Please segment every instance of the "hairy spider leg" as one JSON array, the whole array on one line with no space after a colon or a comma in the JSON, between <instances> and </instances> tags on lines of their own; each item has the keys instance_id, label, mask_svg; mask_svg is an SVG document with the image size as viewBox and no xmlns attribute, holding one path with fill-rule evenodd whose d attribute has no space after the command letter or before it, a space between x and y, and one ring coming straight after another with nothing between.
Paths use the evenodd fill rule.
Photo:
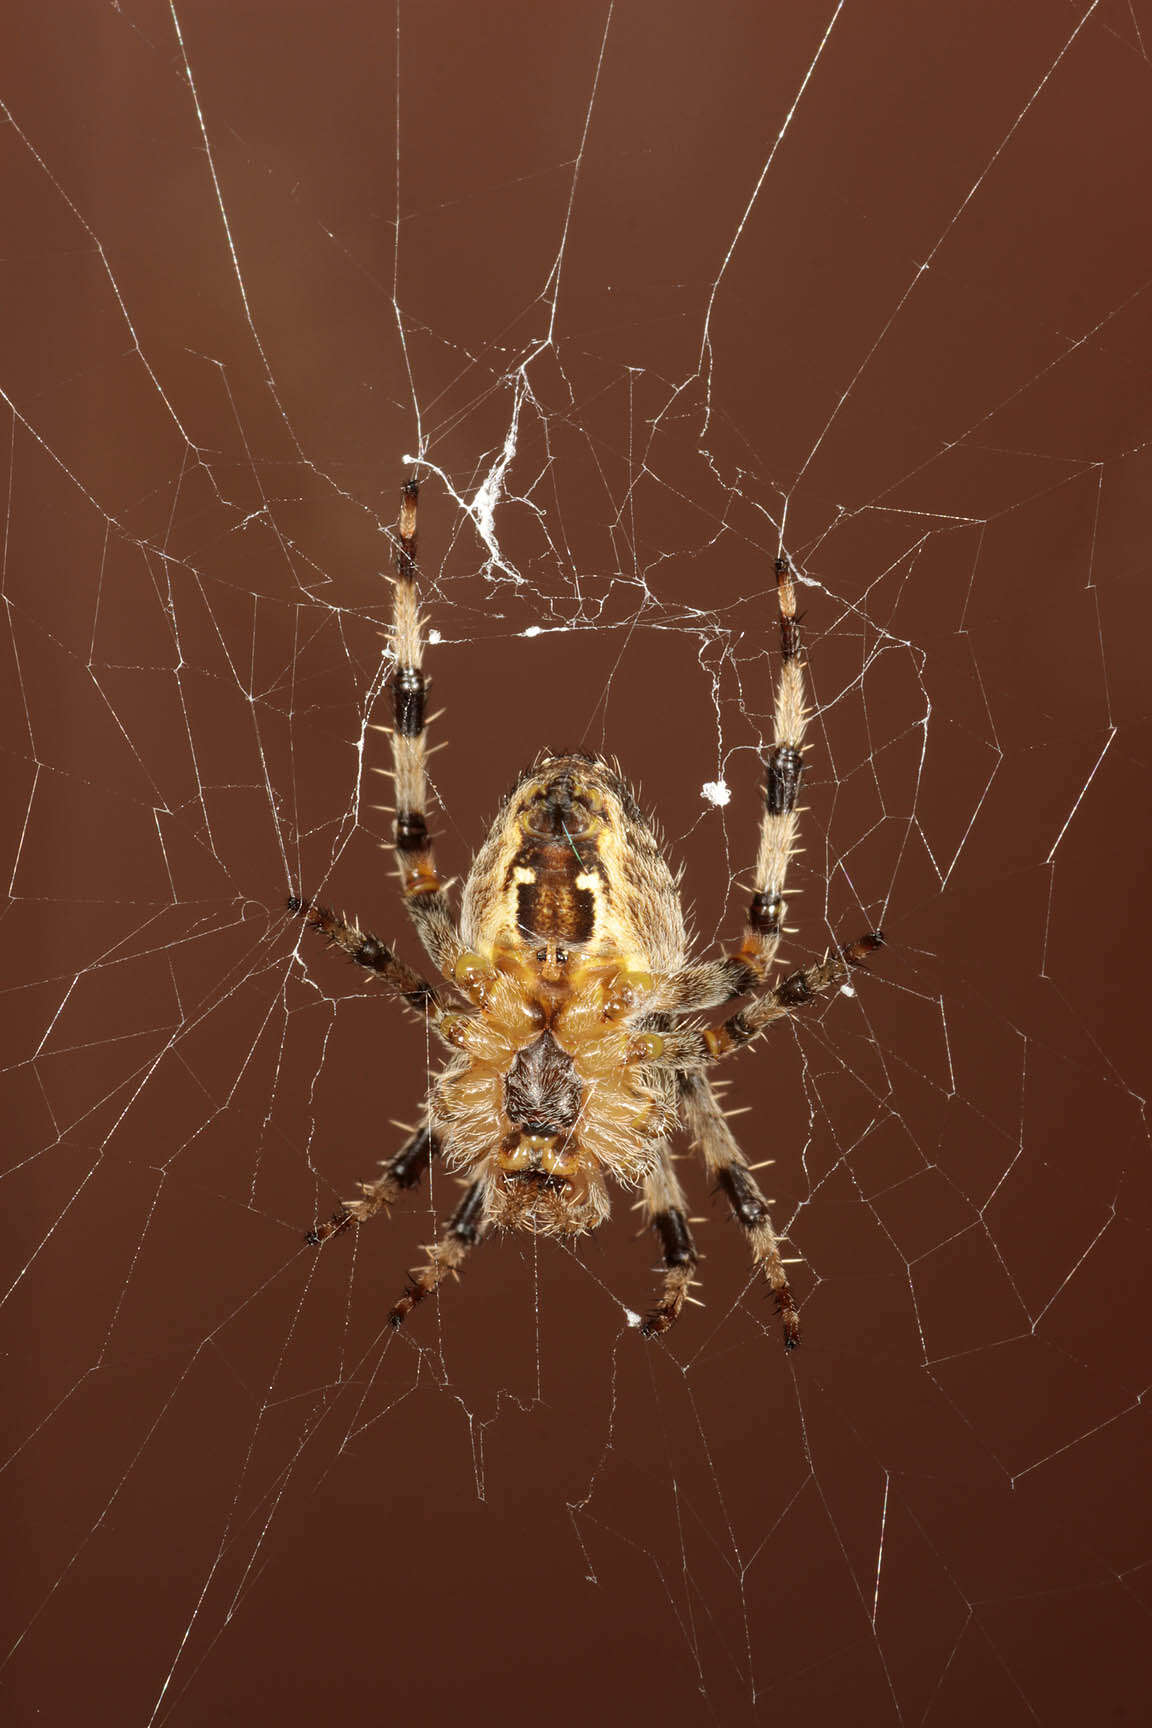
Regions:
<instances>
[{"instance_id":1,"label":"hairy spider leg","mask_svg":"<svg viewBox=\"0 0 1152 1728\"><path fill-rule=\"evenodd\" d=\"M395 807L394 845L405 904L426 951L442 974L450 977L463 948L437 871L427 825L425 718L426 681L423 673L424 623L419 610L417 550L417 520L418 482L413 477L403 486L396 548L391 645L396 664L393 686L394 725L390 732L396 800Z\"/></svg>"},{"instance_id":2,"label":"hairy spider leg","mask_svg":"<svg viewBox=\"0 0 1152 1728\"><path fill-rule=\"evenodd\" d=\"M773 1295L783 1327L785 1347L792 1350L800 1341L799 1320L769 1212L769 1204L758 1186L705 1074L690 1073L680 1076L680 1097L685 1120L701 1151L708 1174L714 1178L730 1203L733 1217L746 1234L755 1267L763 1270Z\"/></svg>"},{"instance_id":3,"label":"hairy spider leg","mask_svg":"<svg viewBox=\"0 0 1152 1728\"><path fill-rule=\"evenodd\" d=\"M844 985L853 970L864 965L871 954L884 945L883 931L864 932L856 941L835 948L819 962L793 972L722 1023L720 1027L707 1030L703 1036L713 1060L745 1044L775 1021L787 1017L819 995Z\"/></svg>"},{"instance_id":4,"label":"hairy spider leg","mask_svg":"<svg viewBox=\"0 0 1152 1728\"><path fill-rule=\"evenodd\" d=\"M776 1021L791 1017L796 1011L824 993L844 985L854 969L864 965L870 954L885 944L883 931L872 931L831 951L820 962L793 972L715 1028L673 1030L659 1035L659 1046L648 1059L648 1066L687 1073L697 1072L744 1045Z\"/></svg>"},{"instance_id":5,"label":"hairy spider leg","mask_svg":"<svg viewBox=\"0 0 1152 1728\"><path fill-rule=\"evenodd\" d=\"M391 1158L384 1161L381 1174L374 1182L357 1184L362 1198L343 1202L326 1223L315 1226L304 1239L311 1245L317 1245L343 1230L353 1221L363 1222L390 1206L404 1192L418 1186L423 1172L440 1149L439 1138L425 1125L415 1132Z\"/></svg>"},{"instance_id":6,"label":"hairy spider leg","mask_svg":"<svg viewBox=\"0 0 1152 1728\"><path fill-rule=\"evenodd\" d=\"M424 977L398 958L380 939L332 909L305 898L293 896L287 900L288 911L347 954L353 962L373 972L411 1008L436 1023L444 1014L443 1004L435 989Z\"/></svg>"},{"instance_id":7,"label":"hairy spider leg","mask_svg":"<svg viewBox=\"0 0 1152 1728\"><path fill-rule=\"evenodd\" d=\"M802 774L802 749L807 720L800 625L791 561L786 554L776 559L778 617L782 662L775 695L773 742L765 760L764 808L753 886L740 953L761 980L765 979L778 951L786 908L784 896L789 862L796 849L798 817L796 805Z\"/></svg>"},{"instance_id":8,"label":"hairy spider leg","mask_svg":"<svg viewBox=\"0 0 1152 1728\"><path fill-rule=\"evenodd\" d=\"M683 967L670 981L655 1007L667 1012L684 1013L720 1005L766 982L780 944L786 907L785 894L788 865L796 850L799 814L796 802L801 782L803 741L809 715L806 700L800 625L791 560L784 554L775 563L777 607L782 663L774 699L773 742L764 760L764 804L752 893L739 951L712 961Z\"/></svg>"},{"instance_id":9,"label":"hairy spider leg","mask_svg":"<svg viewBox=\"0 0 1152 1728\"><path fill-rule=\"evenodd\" d=\"M456 1275L470 1251L484 1236L487 1221L488 1179L482 1177L468 1187L459 1205L435 1242L426 1249L427 1264L410 1270L408 1287L389 1312L388 1320L395 1329L401 1327L412 1309L433 1292L448 1274Z\"/></svg>"},{"instance_id":10,"label":"hairy spider leg","mask_svg":"<svg viewBox=\"0 0 1152 1728\"><path fill-rule=\"evenodd\" d=\"M641 1331L645 1337L656 1336L670 1329L680 1315L698 1264L698 1256L688 1223L686 1199L664 1146L657 1164L644 1179L643 1208L661 1243L665 1274L659 1300L643 1321Z\"/></svg>"}]
</instances>

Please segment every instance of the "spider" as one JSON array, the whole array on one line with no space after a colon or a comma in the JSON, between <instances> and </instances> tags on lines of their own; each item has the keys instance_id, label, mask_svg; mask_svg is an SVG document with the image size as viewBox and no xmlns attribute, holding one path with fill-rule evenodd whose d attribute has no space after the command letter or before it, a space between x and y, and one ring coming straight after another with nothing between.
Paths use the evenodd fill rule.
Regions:
<instances>
[{"instance_id":1,"label":"spider","mask_svg":"<svg viewBox=\"0 0 1152 1728\"><path fill-rule=\"evenodd\" d=\"M429 1093L425 1124L308 1240L314 1244L389 1207L437 1154L467 1181L464 1196L388 1315L398 1328L494 1225L568 1237L595 1229L609 1214L608 1177L635 1189L663 1252L663 1286L640 1328L647 1337L665 1333L679 1317L699 1264L684 1195L669 1155L669 1139L682 1118L773 1291L788 1349L799 1343L798 1315L768 1207L708 1080L711 1066L814 998L842 983L884 939L874 931L775 983L770 978L783 927L787 867L795 846L807 707L792 562L782 555L774 565L782 663L776 691L773 742L765 757L765 800L753 889L739 950L703 963L691 963L676 882L654 833L614 763L582 752L546 753L516 779L467 875L457 927L434 858L426 821L424 623L420 615L416 553L418 482L403 486L397 541L391 650L395 660L391 744L396 795L394 841L403 897L423 945L445 984L432 984L374 936L327 907L294 896L288 909L375 975L428 1023L450 1054ZM692 1017L744 995L752 1000L715 1027Z\"/></svg>"}]
</instances>

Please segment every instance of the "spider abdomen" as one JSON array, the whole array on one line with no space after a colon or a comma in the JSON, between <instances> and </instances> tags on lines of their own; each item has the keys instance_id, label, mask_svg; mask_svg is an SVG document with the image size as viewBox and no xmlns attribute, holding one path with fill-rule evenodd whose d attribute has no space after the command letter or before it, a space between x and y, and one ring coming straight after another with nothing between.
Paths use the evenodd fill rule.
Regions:
<instances>
[{"instance_id":1,"label":"spider abdomen","mask_svg":"<svg viewBox=\"0 0 1152 1728\"><path fill-rule=\"evenodd\" d=\"M621 777L605 761L582 753L543 757L520 777L498 813L486 841L474 861L462 896L461 931L467 945L480 953L498 948L522 955L527 964L538 954L540 966L564 966L562 955L586 959L624 957L647 972L671 972L684 962L685 930L675 882L655 836ZM562 985L564 975L543 973L542 982Z\"/></svg>"}]
</instances>

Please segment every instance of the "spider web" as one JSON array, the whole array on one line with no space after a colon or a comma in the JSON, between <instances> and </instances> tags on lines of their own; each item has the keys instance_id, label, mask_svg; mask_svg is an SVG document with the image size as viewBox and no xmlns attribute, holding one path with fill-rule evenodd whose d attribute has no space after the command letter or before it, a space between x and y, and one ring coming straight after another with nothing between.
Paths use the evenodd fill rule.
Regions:
<instances>
[{"instance_id":1,"label":"spider web","mask_svg":"<svg viewBox=\"0 0 1152 1728\"><path fill-rule=\"evenodd\" d=\"M641 6L522 8L87 4L8 11L0 83L3 188L5 984L7 1495L21 1563L10 1578L3 1683L12 1723L100 1717L129 1725L248 1720L373 1722L402 1705L437 1719L611 1721L644 1703L692 1724L1143 1721L1149 1612L1146 1015L1138 934L1147 809L1149 156L1150 15L1143 0L966 8ZM420 472L422 557L441 754L432 760L439 859L462 874L508 781L543 746L614 752L660 818L704 947L737 936L746 899L775 666L771 562L783 544L799 568L815 711L788 965L882 923L890 940L865 979L732 1062L726 1099L792 1245L806 1343L789 1359L739 1236L686 1156L707 1303L656 1345L629 1325L656 1282L627 1207L575 1249L518 1238L485 1243L461 1281L393 1337L385 1313L457 1189L437 1172L393 1219L311 1251L301 1235L397 1145L437 1064L423 1030L283 918L289 891L331 898L415 959L391 878L386 782L388 539L402 477Z\"/></svg>"}]
</instances>

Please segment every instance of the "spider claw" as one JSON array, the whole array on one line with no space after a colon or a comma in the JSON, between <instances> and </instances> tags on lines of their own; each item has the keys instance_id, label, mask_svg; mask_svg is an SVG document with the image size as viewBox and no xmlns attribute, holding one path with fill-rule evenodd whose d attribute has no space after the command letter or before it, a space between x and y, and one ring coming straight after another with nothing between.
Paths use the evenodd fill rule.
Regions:
<instances>
[{"instance_id":1,"label":"spider claw","mask_svg":"<svg viewBox=\"0 0 1152 1728\"><path fill-rule=\"evenodd\" d=\"M679 1314L679 1303L673 1311L663 1303L645 1317L639 1328L642 1337L648 1338L661 1336L675 1324Z\"/></svg>"},{"instance_id":2,"label":"spider claw","mask_svg":"<svg viewBox=\"0 0 1152 1728\"><path fill-rule=\"evenodd\" d=\"M325 1223L315 1225L305 1233L304 1240L307 1245L314 1247L319 1246L332 1237L344 1230L351 1220L351 1216L343 1202L340 1208L332 1213L330 1219Z\"/></svg>"}]
</instances>

